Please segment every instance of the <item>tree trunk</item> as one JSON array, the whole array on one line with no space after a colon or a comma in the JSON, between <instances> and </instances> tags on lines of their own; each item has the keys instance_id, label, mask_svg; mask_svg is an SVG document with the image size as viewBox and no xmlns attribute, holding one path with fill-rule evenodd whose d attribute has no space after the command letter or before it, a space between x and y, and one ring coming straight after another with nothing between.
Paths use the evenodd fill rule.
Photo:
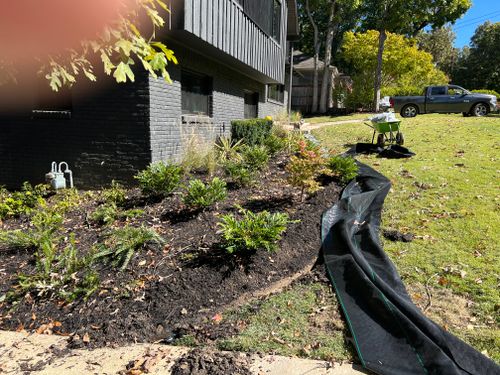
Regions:
<instances>
[{"instance_id":1,"label":"tree trunk","mask_svg":"<svg viewBox=\"0 0 500 375\"><path fill-rule=\"evenodd\" d=\"M379 41L377 61L377 66L375 74L374 91L374 98L373 107L375 112L379 112L380 108L381 91L382 79L382 75L383 55L385 46L385 42L387 38L386 29L381 29L383 30L379 30Z\"/></svg>"},{"instance_id":2,"label":"tree trunk","mask_svg":"<svg viewBox=\"0 0 500 375\"><path fill-rule=\"evenodd\" d=\"M321 44L319 42L319 33L317 25L314 20L310 11L309 0L306 0L305 7L306 5L306 10L309 20L314 31L314 63L313 86L313 96L312 103L311 112L314 113L318 112L318 103L319 89L318 85L319 69L318 65L319 61L319 56Z\"/></svg>"},{"instance_id":3,"label":"tree trunk","mask_svg":"<svg viewBox=\"0 0 500 375\"><path fill-rule=\"evenodd\" d=\"M334 35L334 31L335 25L334 21L336 0L331 1L331 6L329 15L328 26L326 35L325 48L324 66L321 89L320 106L319 112L324 114L327 110L327 107L329 95L328 94L329 84L330 66L332 58L332 46Z\"/></svg>"}]
</instances>

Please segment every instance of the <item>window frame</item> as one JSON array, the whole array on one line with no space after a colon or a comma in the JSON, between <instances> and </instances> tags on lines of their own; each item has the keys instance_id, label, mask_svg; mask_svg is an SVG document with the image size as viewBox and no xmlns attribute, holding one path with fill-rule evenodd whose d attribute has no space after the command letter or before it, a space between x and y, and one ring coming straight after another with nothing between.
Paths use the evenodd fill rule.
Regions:
<instances>
[{"instance_id":1,"label":"window frame","mask_svg":"<svg viewBox=\"0 0 500 375\"><path fill-rule=\"evenodd\" d=\"M268 84L267 87L267 93L266 97L268 102L278 103L280 104L284 104L285 100L285 85L281 84ZM277 97L271 96L271 93L275 91L270 89L272 88L270 87L276 87L276 89Z\"/></svg>"},{"instance_id":2,"label":"window frame","mask_svg":"<svg viewBox=\"0 0 500 375\"><path fill-rule=\"evenodd\" d=\"M212 102L213 94L213 77L194 71L186 69L181 69L181 111L182 115L206 117L212 118L213 114ZM206 111L197 111L185 102L189 99L197 99L194 96L190 97L188 96L195 94L206 98ZM198 83L200 90L192 90L193 86L195 86ZM199 82L194 82L192 81L199 80ZM187 81L191 79L191 82Z\"/></svg>"}]
</instances>

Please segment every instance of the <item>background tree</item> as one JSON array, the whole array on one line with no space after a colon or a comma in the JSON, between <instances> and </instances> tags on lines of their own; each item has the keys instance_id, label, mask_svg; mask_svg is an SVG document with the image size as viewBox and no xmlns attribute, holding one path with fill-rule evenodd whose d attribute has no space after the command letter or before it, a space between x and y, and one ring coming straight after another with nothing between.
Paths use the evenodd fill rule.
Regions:
<instances>
[{"instance_id":1,"label":"background tree","mask_svg":"<svg viewBox=\"0 0 500 375\"><path fill-rule=\"evenodd\" d=\"M419 48L431 54L438 68L450 76L453 70L454 66L458 60L459 53L459 49L454 47L454 43L457 36L449 25L441 28L434 29L427 31L421 31L416 37Z\"/></svg>"},{"instance_id":2,"label":"background tree","mask_svg":"<svg viewBox=\"0 0 500 375\"><path fill-rule=\"evenodd\" d=\"M444 84L448 83L448 77L436 67L430 54L424 51L419 50L414 39L408 38L397 34L387 33L387 40L385 44L385 52L383 56L383 73L381 77L381 86L383 95L420 95L424 87L433 84ZM344 59L352 66L351 76L353 80L353 92L347 96L347 106L354 109L363 108L369 108L373 98L373 72L377 66L379 35L377 31L371 30L365 33L346 33L344 43L342 47Z\"/></svg>"},{"instance_id":3,"label":"background tree","mask_svg":"<svg viewBox=\"0 0 500 375\"><path fill-rule=\"evenodd\" d=\"M318 110L318 95L319 97L318 87L319 69L318 69L321 44L318 25L315 18L314 14L316 14L320 8L319 7L319 0L305 0L304 6L306 15L309 22L310 27L312 30L312 53L314 61L313 88L313 100L311 112L316 113ZM306 51L310 51L308 47Z\"/></svg>"},{"instance_id":4,"label":"background tree","mask_svg":"<svg viewBox=\"0 0 500 375\"><path fill-rule=\"evenodd\" d=\"M500 92L500 22L494 23L487 22L477 28L471 40L470 48L466 47L461 52L459 60L454 69L452 75L453 83L464 86L469 89L488 89Z\"/></svg>"},{"instance_id":5,"label":"background tree","mask_svg":"<svg viewBox=\"0 0 500 375\"><path fill-rule=\"evenodd\" d=\"M388 32L402 34L410 36L416 36L418 32L428 26L435 28L439 28L449 22L453 22L460 17L471 7L471 0L364 0L362 6L362 16L361 30L376 30L379 34L377 61L374 78L374 90L373 107L377 112L379 109L380 93L382 82L382 77L383 55Z\"/></svg>"},{"instance_id":6,"label":"background tree","mask_svg":"<svg viewBox=\"0 0 500 375\"><path fill-rule=\"evenodd\" d=\"M301 38L299 42L299 47L302 52L311 56L317 56L319 61L319 56L327 57L326 48L327 44L331 46L331 50L328 54L330 57L330 64L335 63L340 63L341 60L337 58L344 35L347 31L352 30L359 21L360 14L358 10L362 0L337 0L334 2L330 0L308 0L309 12L307 11L306 0L299 0L299 15L301 27ZM325 111L329 100L330 92L327 93L321 102ZM319 74L319 64L316 64L315 75L317 81ZM318 93L318 84L313 90L313 103L314 101L314 92ZM316 112L319 107L313 105L312 112ZM333 19L330 23L330 17L333 9ZM317 44L315 40L315 31L317 31ZM331 9L334 4L335 8Z\"/></svg>"}]
</instances>

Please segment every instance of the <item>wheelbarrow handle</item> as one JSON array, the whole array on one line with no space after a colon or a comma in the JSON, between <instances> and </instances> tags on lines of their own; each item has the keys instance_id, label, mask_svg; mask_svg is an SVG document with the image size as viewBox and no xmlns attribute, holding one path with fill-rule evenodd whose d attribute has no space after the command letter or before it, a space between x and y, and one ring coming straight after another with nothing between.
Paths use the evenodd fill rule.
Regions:
<instances>
[{"instance_id":1,"label":"wheelbarrow handle","mask_svg":"<svg viewBox=\"0 0 500 375\"><path fill-rule=\"evenodd\" d=\"M364 123L364 124L372 129L375 129L375 127L369 123L365 122Z\"/></svg>"}]
</instances>

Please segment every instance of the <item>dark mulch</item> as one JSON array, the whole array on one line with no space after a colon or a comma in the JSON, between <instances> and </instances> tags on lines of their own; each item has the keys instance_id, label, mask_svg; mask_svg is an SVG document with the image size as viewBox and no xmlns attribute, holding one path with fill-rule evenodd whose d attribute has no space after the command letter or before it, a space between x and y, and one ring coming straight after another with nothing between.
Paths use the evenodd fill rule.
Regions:
<instances>
[{"instance_id":1,"label":"dark mulch","mask_svg":"<svg viewBox=\"0 0 500 375\"><path fill-rule=\"evenodd\" d=\"M210 375L215 374L226 375L251 375L250 366L251 366L250 359L247 355L239 353L225 353L210 351L204 351L199 349L195 349L177 360L171 370L172 375Z\"/></svg>"},{"instance_id":2,"label":"dark mulch","mask_svg":"<svg viewBox=\"0 0 500 375\"><path fill-rule=\"evenodd\" d=\"M256 186L230 191L228 199L210 211L195 213L186 211L178 194L161 202L148 202L141 199L138 191L131 191L129 203L145 210L145 215L133 221L133 225L146 225L154 228L168 240L168 246L159 250L146 250L136 255L123 273L109 267L102 267L99 271L101 278L101 289L86 301L78 300L69 304L55 300L40 299L35 296L27 296L15 306L4 303L0 304L0 329L18 329L35 330L44 324L59 322L53 329L62 334L72 335L72 347L115 345L136 342L172 342L180 336L194 332L197 337L205 335L208 340L220 334L217 330L217 314L245 293L260 290L285 277L295 274L317 258L320 250L320 221L322 213L338 200L340 189L335 181L326 180L324 189L305 201L300 203L297 190L286 183L285 157L278 157L273 160L268 170L261 175ZM220 247L220 236L217 232L220 215L236 211L235 204L256 211L263 210L286 212L299 223L291 224L279 245L280 249L276 254L260 251L244 259L226 254ZM98 241L106 229L88 223L86 217L98 204L91 200L68 214L64 225L68 233L73 232L82 250L88 250ZM0 268L3 280L0 286L0 296L9 290L15 281L17 272L33 273L33 256L31 252L0 253ZM26 226L27 220L18 219L0 223L0 229Z\"/></svg>"}]
</instances>

